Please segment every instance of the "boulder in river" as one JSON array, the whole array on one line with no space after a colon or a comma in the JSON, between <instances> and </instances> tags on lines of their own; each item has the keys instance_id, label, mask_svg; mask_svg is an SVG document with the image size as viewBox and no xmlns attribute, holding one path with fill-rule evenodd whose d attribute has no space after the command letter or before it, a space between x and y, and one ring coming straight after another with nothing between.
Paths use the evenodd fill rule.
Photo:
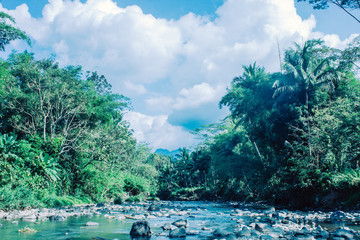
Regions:
<instances>
[{"instance_id":1,"label":"boulder in river","mask_svg":"<svg viewBox=\"0 0 360 240\"><path fill-rule=\"evenodd\" d=\"M133 223L130 233L131 236L145 236L150 237L152 233L148 222L146 221L137 221Z\"/></svg>"},{"instance_id":2,"label":"boulder in river","mask_svg":"<svg viewBox=\"0 0 360 240\"><path fill-rule=\"evenodd\" d=\"M185 228L181 228L183 227L179 228L178 228L170 231L169 236L171 238L177 238L186 237L186 232Z\"/></svg>"},{"instance_id":3,"label":"boulder in river","mask_svg":"<svg viewBox=\"0 0 360 240\"><path fill-rule=\"evenodd\" d=\"M173 230L177 228L177 227L171 224L167 223L165 224L161 227L161 228L166 231L167 230Z\"/></svg>"},{"instance_id":4,"label":"boulder in river","mask_svg":"<svg viewBox=\"0 0 360 240\"><path fill-rule=\"evenodd\" d=\"M221 229L217 229L213 232L213 236L219 238L225 238L231 234L232 234L232 233L226 230Z\"/></svg>"},{"instance_id":5,"label":"boulder in river","mask_svg":"<svg viewBox=\"0 0 360 240\"><path fill-rule=\"evenodd\" d=\"M180 219L172 223L173 225L180 228L181 227L186 227L184 228L188 227L188 221L185 219Z\"/></svg>"},{"instance_id":6,"label":"boulder in river","mask_svg":"<svg viewBox=\"0 0 360 240\"><path fill-rule=\"evenodd\" d=\"M148 209L148 211L159 211L160 210L158 206L154 204L151 204Z\"/></svg>"}]
</instances>

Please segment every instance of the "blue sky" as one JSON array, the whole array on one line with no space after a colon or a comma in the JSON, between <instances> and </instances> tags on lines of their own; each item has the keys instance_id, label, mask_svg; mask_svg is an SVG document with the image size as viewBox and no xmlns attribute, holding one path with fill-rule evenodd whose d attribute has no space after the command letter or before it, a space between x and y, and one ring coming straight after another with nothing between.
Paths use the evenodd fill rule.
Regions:
<instances>
[{"instance_id":1,"label":"blue sky","mask_svg":"<svg viewBox=\"0 0 360 240\"><path fill-rule=\"evenodd\" d=\"M11 43L3 57L13 49L20 51L26 49L35 53L38 58L45 57L55 54L58 62L62 65L82 65L85 70L97 71L105 75L113 87L113 91L129 96L132 100L133 110L125 115L134 130L134 135L138 140L147 142L154 148L165 148L172 150L180 147L195 145L196 141L189 131L204 124L216 122L227 115L226 109L219 110L218 103L235 76L241 74L241 66L256 62L264 66L270 71L277 71L279 67L277 40L282 52L294 42L302 42L311 38L323 38L329 46L341 48L345 46L359 33L360 25L335 6L323 11L315 10L307 3L296 3L292 0L115 0L79 0L75 1L63 0L1 0L2 10L15 17L18 26L27 32L34 42L31 48L18 41Z\"/></svg>"}]
</instances>

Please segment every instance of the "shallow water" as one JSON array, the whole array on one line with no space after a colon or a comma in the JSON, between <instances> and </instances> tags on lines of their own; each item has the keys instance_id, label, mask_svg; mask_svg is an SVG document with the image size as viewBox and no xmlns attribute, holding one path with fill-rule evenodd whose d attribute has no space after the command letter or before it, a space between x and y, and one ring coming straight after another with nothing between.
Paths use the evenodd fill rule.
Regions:
<instances>
[{"instance_id":1,"label":"shallow water","mask_svg":"<svg viewBox=\"0 0 360 240\"><path fill-rule=\"evenodd\" d=\"M0 240L26 239L71 239L84 240L100 238L108 239L131 240L129 233L132 225L137 220L127 219L122 220L107 218L102 215L95 215L93 216L69 217L64 221L43 221L29 222L17 219L18 223L12 223L14 220L0 220L2 227L0 227ZM212 233L208 230L201 230L203 226L211 228L230 226L233 222L230 215L232 208L226 206L221 204L197 202L175 202L165 206L168 208L175 208L181 210L190 210L190 216L181 216L159 217L155 219L147 219L151 226L151 230L155 233L159 233L163 232L161 228L165 223L171 223L177 220L186 218L190 223L189 230L196 230L200 231L200 235L192 236L187 236L187 239L204 239ZM25 226L36 230L36 233L21 233L17 231L23 229ZM87 221L97 222L100 226L86 226ZM168 237L162 236L152 236L152 239L169 239ZM111 213L115 216L122 213ZM141 214L140 212L135 214Z\"/></svg>"},{"instance_id":2,"label":"shallow water","mask_svg":"<svg viewBox=\"0 0 360 240\"><path fill-rule=\"evenodd\" d=\"M29 239L75 239L73 240L106 239L131 240L129 233L132 225L137 220L129 219L122 219L108 218L103 215L94 215L92 216L69 217L64 221L43 221L29 222L15 219L19 223L13 223L14 220L0 220L1 225L0 230L0 240ZM187 219L189 223L188 230L194 230L199 231L199 235L185 237L187 240L206 239L212 235L213 230L217 228L226 229L226 228L233 229L237 223L238 217L229 215L234 212L234 208L228 204L213 203L205 202L162 202L160 209L175 209L178 211L185 210L191 213L184 216L171 215L167 217L158 217L154 219L147 219L154 234L151 239L166 240L170 239L165 236L156 236L157 233L163 233L161 227L166 223L172 223L179 219ZM37 233L21 233L17 230L27 227L37 230ZM148 205L145 205L137 211L126 212L126 214L143 214L147 211L140 210L147 209ZM254 221L253 217L241 216L242 223L246 225ZM324 227L328 229L339 227L338 225L330 224L320 224ZM99 223L99 226L85 226L88 221ZM125 214L123 212L113 212L109 215L116 216ZM357 230L359 230L358 226L352 226ZM203 227L210 229L202 230Z\"/></svg>"}]
</instances>

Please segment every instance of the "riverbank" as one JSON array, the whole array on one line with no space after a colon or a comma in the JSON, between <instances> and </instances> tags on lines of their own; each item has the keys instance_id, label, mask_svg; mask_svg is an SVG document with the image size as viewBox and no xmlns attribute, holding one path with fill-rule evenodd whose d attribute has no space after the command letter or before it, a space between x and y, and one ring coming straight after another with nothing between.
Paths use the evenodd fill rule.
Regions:
<instances>
[{"instance_id":1,"label":"riverbank","mask_svg":"<svg viewBox=\"0 0 360 240\"><path fill-rule=\"evenodd\" d=\"M166 239L185 235L187 239L318 239L360 239L360 228L356 227L360 224L360 212L354 212L331 211L327 212L317 211L310 211L306 212L300 211L279 210L272 207L259 207L252 204L236 203L192 202L172 202L161 201L157 202L145 202L133 204L127 203L121 205L109 204L92 204L52 209L33 209L20 211L0 212L0 234L4 240L11 239L130 239L130 230L133 223L137 221L147 221L152 231L152 239ZM26 227L35 232L21 232Z\"/></svg>"}]
</instances>

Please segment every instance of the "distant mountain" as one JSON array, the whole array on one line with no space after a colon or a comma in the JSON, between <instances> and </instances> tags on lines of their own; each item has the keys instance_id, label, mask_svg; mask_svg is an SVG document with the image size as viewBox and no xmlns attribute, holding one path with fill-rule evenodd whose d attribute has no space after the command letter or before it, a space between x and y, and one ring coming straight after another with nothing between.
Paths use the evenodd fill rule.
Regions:
<instances>
[{"instance_id":1,"label":"distant mountain","mask_svg":"<svg viewBox=\"0 0 360 240\"><path fill-rule=\"evenodd\" d=\"M170 151L166 149L158 149L154 152L157 154L166 156L170 156L175 157L176 155L176 154L180 153L180 147L179 149L172 151Z\"/></svg>"}]
</instances>

